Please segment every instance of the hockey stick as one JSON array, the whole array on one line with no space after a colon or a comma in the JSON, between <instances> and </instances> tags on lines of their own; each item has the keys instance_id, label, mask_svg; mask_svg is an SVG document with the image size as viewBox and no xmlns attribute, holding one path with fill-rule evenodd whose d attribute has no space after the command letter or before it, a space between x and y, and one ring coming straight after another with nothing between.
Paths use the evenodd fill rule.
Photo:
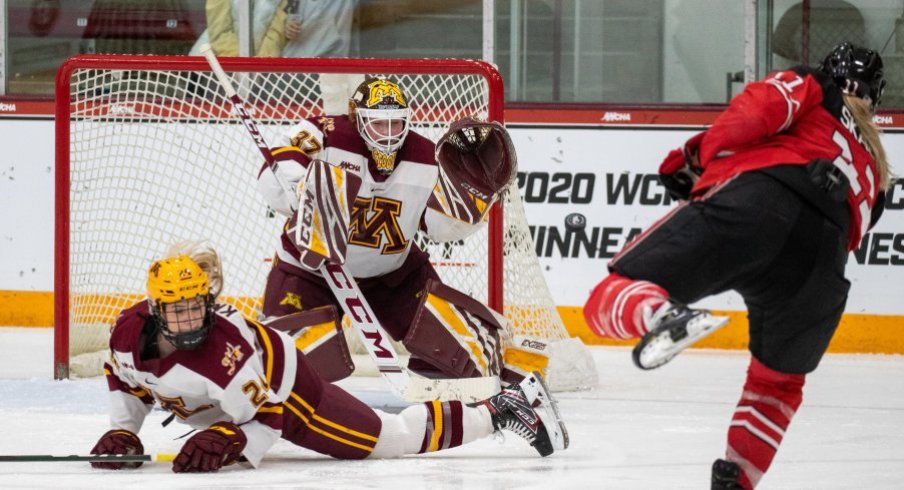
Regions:
<instances>
[{"instance_id":1,"label":"hockey stick","mask_svg":"<svg viewBox=\"0 0 904 490\"><path fill-rule=\"evenodd\" d=\"M97 455L69 455L65 456L43 455L0 455L0 462L120 462L124 463L129 462L161 462L174 461L176 454L156 453L158 454L124 455L117 454Z\"/></svg>"},{"instance_id":2,"label":"hockey stick","mask_svg":"<svg viewBox=\"0 0 904 490\"><path fill-rule=\"evenodd\" d=\"M341 264L324 263L320 270L324 278L345 312L353 321L357 331L371 358L389 384L394 394L404 400L409 381L408 372L402 368L399 356L390 342L390 337L379 322L354 279ZM278 165L262 133L260 132L241 98L234 89L230 80L208 44L203 44L200 50L208 62L218 81L235 108L248 132L269 166L274 173ZM284 189L288 196L294 195L294 190Z\"/></svg>"}]
</instances>

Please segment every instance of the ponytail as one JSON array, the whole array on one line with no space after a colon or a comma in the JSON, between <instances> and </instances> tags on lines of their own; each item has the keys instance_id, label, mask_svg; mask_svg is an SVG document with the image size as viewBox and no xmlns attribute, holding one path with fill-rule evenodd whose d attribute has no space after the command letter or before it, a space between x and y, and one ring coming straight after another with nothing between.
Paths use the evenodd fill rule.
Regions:
<instances>
[{"instance_id":1,"label":"ponytail","mask_svg":"<svg viewBox=\"0 0 904 490\"><path fill-rule=\"evenodd\" d=\"M885 151L880 140L880 131L873 120L873 113L870 102L854 95L843 95L844 104L850 112L859 131L864 145L875 161L879 179L879 189L884 192L888 189L892 177L887 160Z\"/></svg>"},{"instance_id":2,"label":"ponytail","mask_svg":"<svg viewBox=\"0 0 904 490\"><path fill-rule=\"evenodd\" d=\"M207 274L210 288L210 294L216 299L222 290L223 284L223 276L222 267L219 255L211 245L202 241L185 240L177 242L170 246L166 253L165 257L175 257L181 255L187 255Z\"/></svg>"}]
</instances>

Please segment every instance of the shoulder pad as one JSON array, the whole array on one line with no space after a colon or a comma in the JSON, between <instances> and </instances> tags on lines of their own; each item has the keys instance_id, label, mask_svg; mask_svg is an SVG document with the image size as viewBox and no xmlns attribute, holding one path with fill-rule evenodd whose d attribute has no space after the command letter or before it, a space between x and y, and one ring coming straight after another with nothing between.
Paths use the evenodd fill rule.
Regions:
<instances>
[{"instance_id":1,"label":"shoulder pad","mask_svg":"<svg viewBox=\"0 0 904 490\"><path fill-rule=\"evenodd\" d=\"M324 133L321 129L315 118L300 121L288 129L289 145L297 147L306 155L311 156L319 152L324 147Z\"/></svg>"},{"instance_id":2,"label":"shoulder pad","mask_svg":"<svg viewBox=\"0 0 904 490\"><path fill-rule=\"evenodd\" d=\"M150 314L147 300L143 300L121 311L117 317L113 326L109 345L111 349L126 352L131 351L133 346L136 346L146 322L150 320Z\"/></svg>"},{"instance_id":3,"label":"shoulder pad","mask_svg":"<svg viewBox=\"0 0 904 490\"><path fill-rule=\"evenodd\" d=\"M436 165L435 156L436 146L432 141L421 135L413 131L409 131L405 141L400 152L399 160L405 160L423 164Z\"/></svg>"}]
</instances>

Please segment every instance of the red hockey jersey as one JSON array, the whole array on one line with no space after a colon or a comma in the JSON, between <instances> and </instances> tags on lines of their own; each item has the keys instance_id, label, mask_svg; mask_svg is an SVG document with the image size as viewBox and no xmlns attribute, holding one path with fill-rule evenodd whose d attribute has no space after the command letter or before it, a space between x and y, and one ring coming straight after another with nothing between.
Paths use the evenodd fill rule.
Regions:
<instances>
[{"instance_id":1,"label":"red hockey jersey","mask_svg":"<svg viewBox=\"0 0 904 490\"><path fill-rule=\"evenodd\" d=\"M693 195L698 195L740 173L785 164L804 165L818 159L831 160L848 178L850 185L847 200L852 214L848 249L855 249L870 225L872 209L879 195L879 180L875 161L864 146L851 114L843 103L841 90L823 73L809 67L799 67L791 70L778 72L763 81L751 83L735 98L704 135L699 147L699 160L704 172L694 187Z\"/></svg>"}]
</instances>

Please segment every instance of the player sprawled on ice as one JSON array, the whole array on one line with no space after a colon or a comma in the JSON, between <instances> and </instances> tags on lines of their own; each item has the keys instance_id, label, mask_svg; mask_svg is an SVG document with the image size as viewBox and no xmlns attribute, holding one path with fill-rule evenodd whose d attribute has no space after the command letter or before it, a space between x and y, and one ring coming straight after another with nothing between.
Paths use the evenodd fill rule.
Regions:
<instances>
[{"instance_id":1,"label":"player sprawled on ice","mask_svg":"<svg viewBox=\"0 0 904 490\"><path fill-rule=\"evenodd\" d=\"M155 401L185 424L199 430L186 441L172 466L174 472L208 472L236 462L246 462L257 468L267 450L281 437L297 445L340 459L384 458L449 449L489 435L496 430L508 429L528 441L543 457L565 446L565 434L553 402L536 374L486 400L469 405L456 401L427 403L410 406L397 415L374 410L336 386L326 382L314 372L291 334L245 319L234 307L214 303L223 283L220 261L214 249L189 242L175 245L166 258L154 262L148 271L147 288L148 298L123 311L117 319L110 341L111 361L104 366L111 397L111 430L103 435L92 450L92 454L142 454L144 449L137 434ZM101 468L138 467L141 463L99 462L92 465ZM305 325L288 327L292 333Z\"/></svg>"},{"instance_id":2,"label":"player sprawled on ice","mask_svg":"<svg viewBox=\"0 0 904 490\"><path fill-rule=\"evenodd\" d=\"M269 318L322 308L338 313L342 308L320 270L326 256L344 263L384 328L411 353L408 369L430 378L466 378L500 376L504 382L518 382L526 374L547 368L546 343L506 335L505 319L476 300L443 284L425 253L412 240L419 230L438 243L462 239L483 226L491 206L502 196L516 175L516 156L507 132L501 124L466 118L455 122L437 144L411 130L409 101L401 86L386 79L369 79L360 84L349 101L349 114L308 118L289 128L282 147L272 150L279 166L264 165L258 177L258 188L269 206L289 219L268 278L262 311ZM327 200L350 204L348 223L336 223L339 233L326 232L327 239L317 240L296 222L299 199L306 192L310 197L306 202ZM349 375L354 366L341 363L345 339L335 335L327 342L319 343L317 349L331 354L310 353L316 368L332 381ZM312 177L318 167L323 179Z\"/></svg>"},{"instance_id":3,"label":"player sprawled on ice","mask_svg":"<svg viewBox=\"0 0 904 490\"><path fill-rule=\"evenodd\" d=\"M711 488L754 488L770 466L793 416L801 402L805 376L816 369L843 314L850 284L843 276L849 251L857 248L863 236L881 216L890 172L872 115L886 86L878 53L845 43L835 47L818 68L802 66L774 73L765 80L749 84L707 130L691 138L682 149L671 151L660 167L661 182L683 203L628 245L608 264L609 275L594 289L583 310L588 323L601 337L642 338L633 351L635 364L649 370L667 362L681 350L725 324L728 320L685 306L707 296L730 290L740 293L748 308L751 361L741 397L730 425L725 459L714 462Z\"/></svg>"}]
</instances>

